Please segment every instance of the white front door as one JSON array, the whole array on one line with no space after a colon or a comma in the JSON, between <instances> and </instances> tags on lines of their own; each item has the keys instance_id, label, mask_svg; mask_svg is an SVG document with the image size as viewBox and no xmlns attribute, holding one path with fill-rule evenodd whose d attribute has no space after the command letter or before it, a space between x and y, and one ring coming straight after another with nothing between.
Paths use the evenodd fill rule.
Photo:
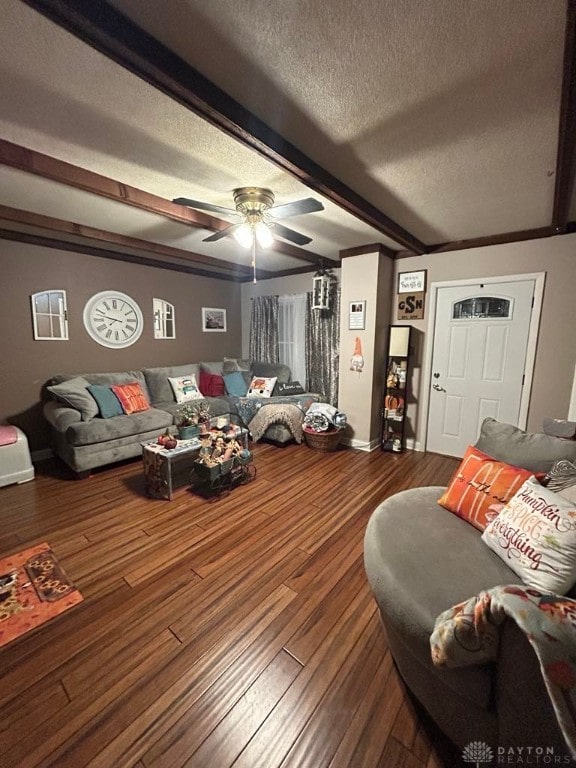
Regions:
<instances>
[{"instance_id":1,"label":"white front door","mask_svg":"<svg viewBox=\"0 0 576 768\"><path fill-rule=\"evenodd\" d=\"M529 279L513 282L490 283L438 288L436 309L426 450L458 457L463 456L467 446L476 442L482 422L488 416L502 422L518 424L535 281Z\"/></svg>"}]
</instances>

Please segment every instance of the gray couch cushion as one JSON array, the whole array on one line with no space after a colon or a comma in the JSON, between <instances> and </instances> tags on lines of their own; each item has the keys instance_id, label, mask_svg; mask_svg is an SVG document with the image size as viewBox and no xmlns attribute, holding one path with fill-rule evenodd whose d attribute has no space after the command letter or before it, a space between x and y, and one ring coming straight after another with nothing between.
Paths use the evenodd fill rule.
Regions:
<instances>
[{"instance_id":1,"label":"gray couch cushion","mask_svg":"<svg viewBox=\"0 0 576 768\"><path fill-rule=\"evenodd\" d=\"M223 362L222 373L224 374L241 371L247 372L251 372L251 361L246 359L234 358L227 358L225 357Z\"/></svg>"},{"instance_id":2,"label":"gray couch cushion","mask_svg":"<svg viewBox=\"0 0 576 768\"><path fill-rule=\"evenodd\" d=\"M55 397L66 405L79 411L83 421L89 421L93 418L98 415L99 410L96 401L87 389L90 385L90 382L82 376L78 376L60 382L47 387L47 390Z\"/></svg>"},{"instance_id":3,"label":"gray couch cushion","mask_svg":"<svg viewBox=\"0 0 576 768\"><path fill-rule=\"evenodd\" d=\"M437 501L445 489L440 487L424 487L401 492L383 502L371 516L365 536L365 561L367 574L377 602L384 616L412 652L460 693L481 706L488 706L492 694L491 667L479 666L464 670L437 670L431 663L429 640L437 616L443 611L485 589L501 584L519 583L519 578L482 542L480 531L438 505Z\"/></svg>"},{"instance_id":4,"label":"gray couch cushion","mask_svg":"<svg viewBox=\"0 0 576 768\"><path fill-rule=\"evenodd\" d=\"M222 375L223 371L223 361L221 362L200 362L199 365L201 369L210 374L218 375Z\"/></svg>"},{"instance_id":5,"label":"gray couch cushion","mask_svg":"<svg viewBox=\"0 0 576 768\"><path fill-rule=\"evenodd\" d=\"M567 459L572 461L576 460L576 441L569 441L543 434L526 432L512 425L499 422L492 418L486 418L482 424L480 436L475 447L494 458L535 472L548 472L556 461L560 459Z\"/></svg>"},{"instance_id":6,"label":"gray couch cushion","mask_svg":"<svg viewBox=\"0 0 576 768\"><path fill-rule=\"evenodd\" d=\"M84 373L80 375L87 380L89 384L104 385L110 385L123 384L133 382L137 382L141 385L146 396L150 401L149 393L143 373L140 371L127 371L123 372L99 373ZM49 385L56 384L60 382L67 381L79 375L77 374L57 374L50 380Z\"/></svg>"},{"instance_id":7,"label":"gray couch cushion","mask_svg":"<svg viewBox=\"0 0 576 768\"><path fill-rule=\"evenodd\" d=\"M94 419L89 422L81 422L70 425L66 431L66 438L70 445L77 446L96 444L149 432L153 430L163 430L172 423L172 416L167 412L153 408L145 411L128 415L117 416L109 419Z\"/></svg>"},{"instance_id":8,"label":"gray couch cushion","mask_svg":"<svg viewBox=\"0 0 576 768\"><path fill-rule=\"evenodd\" d=\"M143 373L147 384L150 397L150 402L154 405L167 402L176 404L173 390L168 379L176 377L191 375L195 375L198 383L199 366L196 362L183 365L166 367L144 368Z\"/></svg>"},{"instance_id":9,"label":"gray couch cushion","mask_svg":"<svg viewBox=\"0 0 576 768\"><path fill-rule=\"evenodd\" d=\"M268 378L272 377L276 377L278 383L287 383L291 377L291 371L289 367L283 364L277 363L268 363L256 361L252 361L252 370L253 376Z\"/></svg>"}]
</instances>

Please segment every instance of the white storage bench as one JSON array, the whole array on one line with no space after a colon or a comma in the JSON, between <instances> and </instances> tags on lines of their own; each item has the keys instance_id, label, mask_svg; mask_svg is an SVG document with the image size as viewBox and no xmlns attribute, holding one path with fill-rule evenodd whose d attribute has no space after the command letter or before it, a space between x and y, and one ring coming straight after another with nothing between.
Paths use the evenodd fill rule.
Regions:
<instances>
[{"instance_id":1,"label":"white storage bench","mask_svg":"<svg viewBox=\"0 0 576 768\"><path fill-rule=\"evenodd\" d=\"M31 461L28 443L26 436L19 428L12 426L0 426L0 487L11 484L27 482L34 478L34 468Z\"/></svg>"}]
</instances>

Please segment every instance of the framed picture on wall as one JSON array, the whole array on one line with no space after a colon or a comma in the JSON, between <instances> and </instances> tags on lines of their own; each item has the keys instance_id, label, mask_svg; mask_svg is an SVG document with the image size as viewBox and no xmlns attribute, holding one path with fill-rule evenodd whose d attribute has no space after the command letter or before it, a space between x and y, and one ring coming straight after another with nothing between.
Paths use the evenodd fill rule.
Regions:
<instances>
[{"instance_id":1,"label":"framed picture on wall","mask_svg":"<svg viewBox=\"0 0 576 768\"><path fill-rule=\"evenodd\" d=\"M227 330L226 309L216 308L210 308L202 307L202 328L203 332L226 332Z\"/></svg>"},{"instance_id":2,"label":"framed picture on wall","mask_svg":"<svg viewBox=\"0 0 576 768\"><path fill-rule=\"evenodd\" d=\"M352 301L349 305L349 330L365 330L365 324L366 300L361 300L359 301Z\"/></svg>"},{"instance_id":3,"label":"framed picture on wall","mask_svg":"<svg viewBox=\"0 0 576 768\"><path fill-rule=\"evenodd\" d=\"M422 292L426 292L426 282L427 270L417 270L419 271L407 272L401 272L398 276L398 288L397 292L400 294L405 293Z\"/></svg>"}]
</instances>

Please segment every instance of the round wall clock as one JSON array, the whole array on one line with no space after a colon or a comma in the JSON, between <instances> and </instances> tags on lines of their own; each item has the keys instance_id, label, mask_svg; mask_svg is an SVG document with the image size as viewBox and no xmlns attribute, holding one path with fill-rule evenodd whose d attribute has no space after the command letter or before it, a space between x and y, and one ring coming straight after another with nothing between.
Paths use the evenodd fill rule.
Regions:
<instances>
[{"instance_id":1,"label":"round wall clock","mask_svg":"<svg viewBox=\"0 0 576 768\"><path fill-rule=\"evenodd\" d=\"M89 335L98 343L109 348L123 348L129 346L137 341L143 331L143 316L140 308L136 301L126 294L116 291L107 290L96 294L89 299L84 307L83 318L85 327Z\"/></svg>"}]
</instances>

